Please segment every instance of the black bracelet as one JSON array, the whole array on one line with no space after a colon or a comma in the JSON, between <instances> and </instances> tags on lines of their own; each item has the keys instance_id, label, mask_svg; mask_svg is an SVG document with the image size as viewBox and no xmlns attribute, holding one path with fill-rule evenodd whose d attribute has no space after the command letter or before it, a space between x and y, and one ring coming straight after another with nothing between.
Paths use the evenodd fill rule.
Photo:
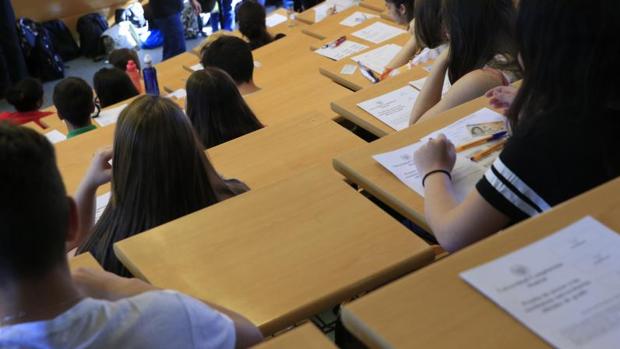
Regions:
<instances>
[{"instance_id":1,"label":"black bracelet","mask_svg":"<svg viewBox=\"0 0 620 349\"><path fill-rule=\"evenodd\" d=\"M423 179L422 180L422 186L425 187L425 182L428 177L436 173L442 173L446 175L451 181L452 179L452 177L449 171L438 169L440 170L435 170L431 171L424 175Z\"/></svg>"}]
</instances>

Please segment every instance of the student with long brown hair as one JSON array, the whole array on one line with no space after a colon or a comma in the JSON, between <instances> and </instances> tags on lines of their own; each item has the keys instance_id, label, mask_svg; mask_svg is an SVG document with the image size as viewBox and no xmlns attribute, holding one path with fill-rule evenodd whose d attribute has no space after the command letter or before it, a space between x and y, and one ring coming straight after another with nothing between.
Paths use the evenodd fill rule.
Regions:
<instances>
[{"instance_id":1,"label":"student with long brown hair","mask_svg":"<svg viewBox=\"0 0 620 349\"><path fill-rule=\"evenodd\" d=\"M96 156L86 177L78 189L76 199L80 213L81 236L84 241L78 250L78 254L89 250L106 270L122 276L130 274L115 257L112 246L116 242L229 198L248 190L247 186L237 180L223 180L210 163L188 119L181 109L169 99L142 95L121 112L115 133L113 150L102 151ZM99 220L94 226L94 204L97 187L111 179L111 198ZM111 165L107 162L113 160Z\"/></svg>"},{"instance_id":2,"label":"student with long brown hair","mask_svg":"<svg viewBox=\"0 0 620 349\"><path fill-rule=\"evenodd\" d=\"M223 70L213 67L207 67L203 70L194 72L187 81L186 88L187 93L186 106L187 114L203 145L207 148L213 147L264 127L242 97L231 77Z\"/></svg>"}]
</instances>

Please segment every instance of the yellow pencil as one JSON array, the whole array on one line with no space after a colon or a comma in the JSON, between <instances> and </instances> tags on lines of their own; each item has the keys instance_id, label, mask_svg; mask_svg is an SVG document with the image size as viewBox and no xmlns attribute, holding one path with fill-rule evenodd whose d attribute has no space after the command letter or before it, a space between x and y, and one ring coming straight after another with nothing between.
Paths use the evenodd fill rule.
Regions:
<instances>
[{"instance_id":1,"label":"yellow pencil","mask_svg":"<svg viewBox=\"0 0 620 349\"><path fill-rule=\"evenodd\" d=\"M477 153L471 156L471 160L476 162L482 160L496 151L502 149L507 141L507 139L504 139L488 148Z\"/></svg>"}]
</instances>

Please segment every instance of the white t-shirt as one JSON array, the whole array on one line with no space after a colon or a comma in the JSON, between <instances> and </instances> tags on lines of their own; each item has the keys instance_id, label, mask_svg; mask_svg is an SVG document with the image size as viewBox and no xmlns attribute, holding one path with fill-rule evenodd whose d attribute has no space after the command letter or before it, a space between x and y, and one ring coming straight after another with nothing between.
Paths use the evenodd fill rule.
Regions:
<instances>
[{"instance_id":1,"label":"white t-shirt","mask_svg":"<svg viewBox=\"0 0 620 349\"><path fill-rule=\"evenodd\" d=\"M51 320L17 324L0 328L0 348L6 349L27 348L46 349L79 348L235 348L235 330L232 320L197 300L174 291L155 291L114 302L86 298L64 313Z\"/></svg>"}]
</instances>

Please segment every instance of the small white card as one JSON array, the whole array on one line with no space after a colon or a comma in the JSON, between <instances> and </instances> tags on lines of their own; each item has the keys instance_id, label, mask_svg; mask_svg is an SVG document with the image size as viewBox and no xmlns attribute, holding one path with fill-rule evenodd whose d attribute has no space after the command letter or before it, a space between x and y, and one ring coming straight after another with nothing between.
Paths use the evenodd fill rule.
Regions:
<instances>
[{"instance_id":1,"label":"small white card","mask_svg":"<svg viewBox=\"0 0 620 349\"><path fill-rule=\"evenodd\" d=\"M389 25L382 22L376 22L364 28L351 34L359 38L373 43L378 44L402 34L407 33L406 31L400 28Z\"/></svg>"},{"instance_id":2,"label":"small white card","mask_svg":"<svg viewBox=\"0 0 620 349\"><path fill-rule=\"evenodd\" d=\"M190 66L190 69L195 72L195 71L199 71L204 69L203 65L200 63Z\"/></svg>"},{"instance_id":3,"label":"small white card","mask_svg":"<svg viewBox=\"0 0 620 349\"><path fill-rule=\"evenodd\" d=\"M269 28L273 27L277 25L287 21L287 17L282 15L278 13L274 13L266 17L266 26Z\"/></svg>"},{"instance_id":4,"label":"small white card","mask_svg":"<svg viewBox=\"0 0 620 349\"><path fill-rule=\"evenodd\" d=\"M349 40L346 40L339 45L335 47L328 47L322 48L315 50L315 52L325 57L329 58L333 60L338 61L349 56L362 51L368 48L368 46Z\"/></svg>"},{"instance_id":5,"label":"small white card","mask_svg":"<svg viewBox=\"0 0 620 349\"><path fill-rule=\"evenodd\" d=\"M103 127L116 123L119 116L122 111L129 104L123 104L114 108L106 109L102 110L97 118L94 119L96 123Z\"/></svg>"},{"instance_id":6,"label":"small white card","mask_svg":"<svg viewBox=\"0 0 620 349\"><path fill-rule=\"evenodd\" d=\"M345 26L350 27L354 27L364 22L369 19L376 18L379 16L375 15L358 11L357 11L352 14L340 22L339 24Z\"/></svg>"},{"instance_id":7,"label":"small white card","mask_svg":"<svg viewBox=\"0 0 620 349\"><path fill-rule=\"evenodd\" d=\"M345 64L340 73L344 75L350 75L354 74L357 69L357 66L352 64Z\"/></svg>"},{"instance_id":8,"label":"small white card","mask_svg":"<svg viewBox=\"0 0 620 349\"><path fill-rule=\"evenodd\" d=\"M408 85L404 87L358 104L358 106L384 123L394 129L398 131L405 129L409 127L409 123L411 111L419 94L415 89Z\"/></svg>"},{"instance_id":9,"label":"small white card","mask_svg":"<svg viewBox=\"0 0 620 349\"><path fill-rule=\"evenodd\" d=\"M486 296L547 342L553 347L565 349L586 349L617 348L620 344L620 235L591 217L586 217L573 224L524 248L475 268L463 272L459 275L468 283Z\"/></svg>"},{"instance_id":10,"label":"small white card","mask_svg":"<svg viewBox=\"0 0 620 349\"><path fill-rule=\"evenodd\" d=\"M46 133L45 132L45 137L53 144L55 144L63 141L67 139L65 135L57 130L54 129Z\"/></svg>"},{"instance_id":11,"label":"small white card","mask_svg":"<svg viewBox=\"0 0 620 349\"><path fill-rule=\"evenodd\" d=\"M187 94L187 91L184 89L179 89L167 95L167 97L172 98L178 99L182 99L186 98Z\"/></svg>"},{"instance_id":12,"label":"small white card","mask_svg":"<svg viewBox=\"0 0 620 349\"><path fill-rule=\"evenodd\" d=\"M388 44L381 47L371 50L359 55L350 58L354 61L361 63L361 64L379 74L383 73L387 65L398 53L402 47L398 45L394 44Z\"/></svg>"}]
</instances>

